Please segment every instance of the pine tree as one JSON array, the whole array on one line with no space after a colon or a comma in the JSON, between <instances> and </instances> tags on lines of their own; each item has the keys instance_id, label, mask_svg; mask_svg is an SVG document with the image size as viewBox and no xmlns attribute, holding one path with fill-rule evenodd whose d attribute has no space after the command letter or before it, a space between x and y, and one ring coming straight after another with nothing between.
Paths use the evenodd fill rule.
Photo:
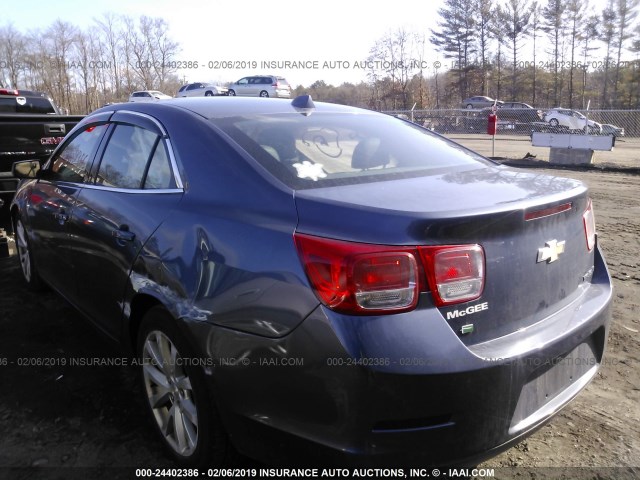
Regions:
<instances>
[{"instance_id":1,"label":"pine tree","mask_svg":"<svg viewBox=\"0 0 640 480\"><path fill-rule=\"evenodd\" d=\"M616 0L617 20L615 30L615 36L617 48L617 59L615 67L614 88L614 102L619 105L618 96L618 90L620 79L620 75L621 57L624 43L633 36L630 31L632 25L638 15L637 8L640 3L640 0Z\"/></svg>"},{"instance_id":2,"label":"pine tree","mask_svg":"<svg viewBox=\"0 0 640 480\"><path fill-rule=\"evenodd\" d=\"M567 7L567 13L570 35L569 33L570 43L569 81L569 109L573 108L574 92L574 74L576 67L575 54L577 45L582 39L581 35L584 29L584 13L588 5L588 0L586 3L582 0L569 0Z\"/></svg>"},{"instance_id":3,"label":"pine tree","mask_svg":"<svg viewBox=\"0 0 640 480\"><path fill-rule=\"evenodd\" d=\"M566 31L564 23L564 15L566 8L566 4L565 0L548 0L547 5L542 9L543 25L543 31L551 34L552 48L551 52L553 60L554 102L554 106L559 106L560 98L560 79L561 71L559 71L559 67L562 54L562 44Z\"/></svg>"},{"instance_id":4,"label":"pine tree","mask_svg":"<svg viewBox=\"0 0 640 480\"><path fill-rule=\"evenodd\" d=\"M504 35L498 39L510 50L512 57L511 99L515 101L517 92L518 64L518 57L522 44L522 40L529 34L527 27L530 21L531 13L530 7L527 4L527 0L508 0L505 6L498 6L497 11L497 17L504 31Z\"/></svg>"},{"instance_id":5,"label":"pine tree","mask_svg":"<svg viewBox=\"0 0 640 480\"><path fill-rule=\"evenodd\" d=\"M439 29L432 29L430 40L437 50L441 51L446 59L454 59L454 65L450 70L457 78L460 97L465 99L468 95L469 85L468 74L472 66L470 61L471 55L474 51L473 38L474 19L469 13L473 8L473 0L445 0L444 7L437 11L442 20L438 22Z\"/></svg>"}]
</instances>

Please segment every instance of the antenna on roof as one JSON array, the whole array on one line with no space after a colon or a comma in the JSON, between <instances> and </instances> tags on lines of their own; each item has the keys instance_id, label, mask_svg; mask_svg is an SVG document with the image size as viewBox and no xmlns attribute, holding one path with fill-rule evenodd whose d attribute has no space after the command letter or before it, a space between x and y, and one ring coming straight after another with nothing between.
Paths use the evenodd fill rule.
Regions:
<instances>
[{"instance_id":1,"label":"antenna on roof","mask_svg":"<svg viewBox=\"0 0 640 480\"><path fill-rule=\"evenodd\" d=\"M311 95L305 94L306 95L301 95L295 98L291 103L291 104L297 111L305 116L309 116L315 109L315 105L312 99Z\"/></svg>"}]
</instances>

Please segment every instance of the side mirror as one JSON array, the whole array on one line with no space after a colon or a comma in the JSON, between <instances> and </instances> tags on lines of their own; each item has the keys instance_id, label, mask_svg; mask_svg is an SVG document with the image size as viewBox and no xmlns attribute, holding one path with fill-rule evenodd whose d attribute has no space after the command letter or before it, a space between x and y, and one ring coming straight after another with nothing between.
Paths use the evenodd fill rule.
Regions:
<instances>
[{"instance_id":1,"label":"side mirror","mask_svg":"<svg viewBox=\"0 0 640 480\"><path fill-rule=\"evenodd\" d=\"M28 178L36 178L38 173L41 168L39 160L26 160L13 163L12 168L12 173L14 177L23 179Z\"/></svg>"}]
</instances>

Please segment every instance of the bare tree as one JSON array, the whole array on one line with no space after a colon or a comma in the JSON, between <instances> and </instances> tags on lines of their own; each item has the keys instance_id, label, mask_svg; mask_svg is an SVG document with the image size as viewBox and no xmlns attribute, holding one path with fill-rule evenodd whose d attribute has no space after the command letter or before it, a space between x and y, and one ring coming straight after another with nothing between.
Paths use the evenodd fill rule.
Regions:
<instances>
[{"instance_id":1,"label":"bare tree","mask_svg":"<svg viewBox=\"0 0 640 480\"><path fill-rule=\"evenodd\" d=\"M116 98L121 94L121 71L123 40L123 36L118 29L121 23L121 19L112 13L107 13L99 20L94 20L99 29L97 33L101 33L101 37L106 55L109 60L110 82L113 87Z\"/></svg>"},{"instance_id":2,"label":"bare tree","mask_svg":"<svg viewBox=\"0 0 640 480\"><path fill-rule=\"evenodd\" d=\"M9 86L14 88L18 88L20 84L20 71L24 68L23 61L25 53L25 37L10 23L0 29L0 56L3 60L2 68L0 70L0 86Z\"/></svg>"},{"instance_id":3,"label":"bare tree","mask_svg":"<svg viewBox=\"0 0 640 480\"><path fill-rule=\"evenodd\" d=\"M402 27L396 30L388 32L376 42L370 51L369 61L373 68L370 77L382 87L382 96L378 96L377 102L381 101L390 109L407 108L409 102L407 89L414 70L415 36Z\"/></svg>"},{"instance_id":4,"label":"bare tree","mask_svg":"<svg viewBox=\"0 0 640 480\"><path fill-rule=\"evenodd\" d=\"M47 29L46 34L50 55L50 61L53 67L54 81L54 93L63 108L67 109L71 108L70 100L72 72L70 71L78 66L70 62L72 51L75 46L78 33L78 29L70 23L58 19Z\"/></svg>"}]
</instances>

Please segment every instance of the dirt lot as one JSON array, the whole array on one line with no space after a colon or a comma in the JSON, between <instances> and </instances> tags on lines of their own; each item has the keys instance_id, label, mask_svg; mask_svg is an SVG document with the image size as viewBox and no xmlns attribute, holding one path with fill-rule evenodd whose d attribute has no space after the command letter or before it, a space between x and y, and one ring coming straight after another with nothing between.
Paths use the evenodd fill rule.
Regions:
<instances>
[{"instance_id":1,"label":"dirt lot","mask_svg":"<svg viewBox=\"0 0 640 480\"><path fill-rule=\"evenodd\" d=\"M61 365L61 359L105 357L120 357L119 352L85 323L77 313L53 293L34 295L24 290L15 256L0 260L1 278L0 323L0 478L135 478L135 468L171 467L160 455L161 446L145 418L136 381L130 367ZM496 467L495 478L640 478L640 286L640 176L632 174L539 170L581 179L591 186L600 238L615 284L613 320L605 362L597 377L579 397L550 423L524 442L481 466ZM595 467L591 471L577 467ZM33 364L35 358L44 364Z\"/></svg>"}]
</instances>

